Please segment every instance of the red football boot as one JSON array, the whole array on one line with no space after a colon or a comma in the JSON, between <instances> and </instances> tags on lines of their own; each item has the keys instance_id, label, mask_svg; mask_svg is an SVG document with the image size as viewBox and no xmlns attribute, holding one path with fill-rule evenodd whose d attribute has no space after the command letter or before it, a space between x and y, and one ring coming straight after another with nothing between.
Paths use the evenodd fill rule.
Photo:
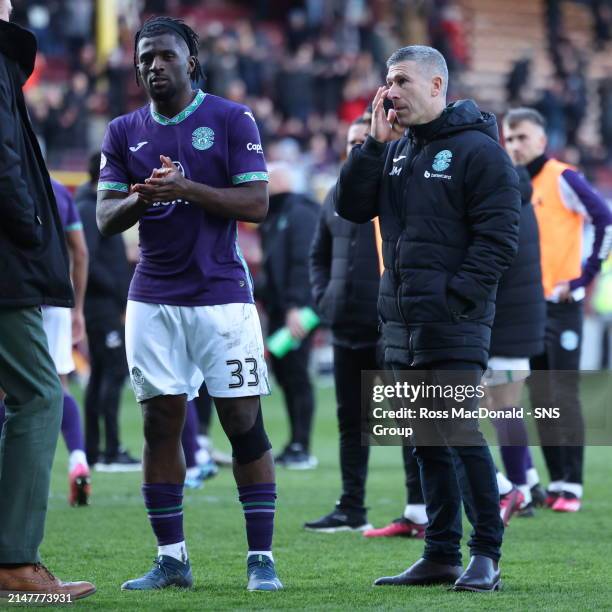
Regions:
<instances>
[{"instance_id":1,"label":"red football boot","mask_svg":"<svg viewBox=\"0 0 612 612\"><path fill-rule=\"evenodd\" d=\"M385 527L374 529L370 529L363 532L364 537L374 538L377 537L393 537L397 536L413 538L424 538L425 534L426 524L419 524L402 517L393 521Z\"/></svg>"},{"instance_id":2,"label":"red football boot","mask_svg":"<svg viewBox=\"0 0 612 612\"><path fill-rule=\"evenodd\" d=\"M91 493L90 471L84 464L78 464L69 474L69 496L68 501L71 506L84 506L89 505L89 500Z\"/></svg>"},{"instance_id":3,"label":"red football boot","mask_svg":"<svg viewBox=\"0 0 612 612\"><path fill-rule=\"evenodd\" d=\"M513 514L520 509L525 500L523 493L518 488L513 487L508 493L500 496L500 516L503 522L504 526L507 526Z\"/></svg>"},{"instance_id":4,"label":"red football boot","mask_svg":"<svg viewBox=\"0 0 612 612\"><path fill-rule=\"evenodd\" d=\"M573 493L563 492L557 499L552 506L552 510L556 512L578 512L581 507L581 499L575 496Z\"/></svg>"}]
</instances>

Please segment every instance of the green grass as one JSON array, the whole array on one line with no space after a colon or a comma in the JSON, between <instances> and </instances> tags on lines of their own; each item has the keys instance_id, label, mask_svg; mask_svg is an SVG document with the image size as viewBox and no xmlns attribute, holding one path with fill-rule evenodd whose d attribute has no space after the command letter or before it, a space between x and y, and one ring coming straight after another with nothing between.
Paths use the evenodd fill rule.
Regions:
<instances>
[{"instance_id":1,"label":"green grass","mask_svg":"<svg viewBox=\"0 0 612 612\"><path fill-rule=\"evenodd\" d=\"M507 531L502 562L504 591L486 595L448 592L444 587L418 588L371 587L375 577L401 571L419 557L423 542L400 539L368 541L359 534L316 534L304 532L301 523L330 511L338 495L337 434L333 389L319 389L314 450L321 463L317 470L300 473L278 470L279 495L274 550L280 577L287 588L279 593L247 593L245 589L245 539L242 515L230 470L224 470L200 490L185 493L185 529L196 585L192 592L123 593L118 589L124 580L138 576L148 569L157 549L140 499L140 474L93 474L93 504L87 508L67 507L66 450L60 441L54 468L46 536L42 551L46 564L63 579L86 579L95 582L98 592L78 605L86 609L127 610L318 609L503 610L563 610L612 609L612 583L608 562L612 548L610 472L612 448L587 448L587 482L585 506L578 515L560 515L540 510L534 519L514 519ZM371 522L378 526L400 515L405 498L399 447L373 447L367 493ZM122 412L123 442L134 452L138 452L142 442L140 415L130 390L126 390ZM266 425L276 449L285 442L286 419L277 393L264 401ZM216 420L213 433L219 447L228 449ZM540 451L534 453L541 469Z\"/></svg>"}]
</instances>

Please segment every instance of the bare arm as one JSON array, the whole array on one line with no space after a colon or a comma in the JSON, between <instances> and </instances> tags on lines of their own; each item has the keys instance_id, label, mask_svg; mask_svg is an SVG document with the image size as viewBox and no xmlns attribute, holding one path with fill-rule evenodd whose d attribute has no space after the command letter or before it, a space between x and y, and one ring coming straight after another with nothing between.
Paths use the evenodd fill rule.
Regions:
<instances>
[{"instance_id":1,"label":"bare arm","mask_svg":"<svg viewBox=\"0 0 612 612\"><path fill-rule=\"evenodd\" d=\"M98 228L103 235L108 236L123 232L138 222L143 214L154 200L150 200L146 195L133 191L126 198L125 193L116 191L99 191L98 196L96 212L96 217Z\"/></svg>"},{"instance_id":2,"label":"bare arm","mask_svg":"<svg viewBox=\"0 0 612 612\"><path fill-rule=\"evenodd\" d=\"M134 191L152 201L171 201L179 199L186 200L212 214L222 217L243 221L259 223L265 219L268 209L268 190L266 181L255 181L228 188L215 188L186 179L177 169L169 158L161 156L163 167L154 171L153 176L145 181L145 184L134 185Z\"/></svg>"},{"instance_id":3,"label":"bare arm","mask_svg":"<svg viewBox=\"0 0 612 612\"><path fill-rule=\"evenodd\" d=\"M83 230L71 230L66 233L66 239L71 261L71 275L75 299L75 305L72 311L72 342L76 343L83 339L84 331L84 320L83 311L88 271L88 253Z\"/></svg>"}]
</instances>

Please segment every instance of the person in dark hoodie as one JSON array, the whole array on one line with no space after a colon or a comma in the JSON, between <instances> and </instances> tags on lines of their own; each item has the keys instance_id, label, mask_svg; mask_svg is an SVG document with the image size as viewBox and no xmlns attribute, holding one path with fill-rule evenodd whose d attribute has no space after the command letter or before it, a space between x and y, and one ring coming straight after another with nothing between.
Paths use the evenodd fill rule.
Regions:
<instances>
[{"instance_id":1,"label":"person in dark hoodie","mask_svg":"<svg viewBox=\"0 0 612 612\"><path fill-rule=\"evenodd\" d=\"M520 222L519 246L516 258L500 279L496 300L496 311L491 335L490 358L483 380L487 388L487 405L492 410L510 410L520 405L524 383L530 373L529 359L543 351L546 316L546 309L542 284L538 226L531 200L532 190L529 175L524 167L517 166L522 203ZM545 496L529 451L527 430L522 418L493 419L497 434L506 474L498 471L497 479L500 496L500 512L505 525L516 510L523 517L534 516L534 506L542 504Z\"/></svg>"},{"instance_id":2,"label":"person in dark hoodie","mask_svg":"<svg viewBox=\"0 0 612 612\"><path fill-rule=\"evenodd\" d=\"M335 213L335 188L332 187L325 198L310 253L310 277L314 299L324 321L330 326L332 333L334 373L339 435L339 451L342 491L334 511L304 525L307 530L329 533L348 531L362 531L365 537L423 537L426 523L425 509L418 468L410 446L404 444L402 451L407 492L407 502L402 517L381 528L375 529L367 521L367 509L365 505L365 493L369 456L369 446L363 443L362 436L367 427L363 417L362 404L369 403L367 388L356 383L364 371L380 369L379 319L377 313L377 303L382 263L378 250L379 234L376 221L365 224L353 224ZM354 146L363 144L369 132L371 117L369 112L352 123L347 134L347 157Z\"/></svg>"},{"instance_id":3,"label":"person in dark hoodie","mask_svg":"<svg viewBox=\"0 0 612 612\"><path fill-rule=\"evenodd\" d=\"M308 255L316 227L320 206L304 196L293 192L292 168L283 162L276 162L269 165L269 213L259 227L263 255L262 268L256 284L256 297L261 300L268 318L268 335L287 325L293 337L300 340L300 345L280 359L271 355L271 362L274 375L283 392L290 425L290 438L284 449L276 458L276 463L291 469L302 470L316 468L317 460L310 452L310 444L315 402L308 366L313 336L303 329L299 312L301 308L313 305L308 269Z\"/></svg>"},{"instance_id":4,"label":"person in dark hoodie","mask_svg":"<svg viewBox=\"0 0 612 612\"><path fill-rule=\"evenodd\" d=\"M432 47L410 46L395 51L387 62L387 83L376 92L370 136L361 147L355 147L341 171L336 194L336 211L351 221L364 223L378 215L380 219L384 267L378 302L386 361L401 378L403 370L429 384L448 384L451 380L478 386L487 363L497 286L502 273L509 267L517 251L521 200L515 168L498 141L496 117L480 111L472 100L462 100L446 106L448 71L444 57ZM492 457L475 418L418 420L412 438L420 470L428 520L423 557L398 576L379 578L374 584L417 585L436 583L454 583L454 590L487 591L499 589L503 526L499 513L499 495ZM470 547L471 561L464 572L461 563L461 497L453 456L463 465L477 511ZM478 397L460 403L466 410L475 410ZM384 100L390 98L394 107L385 113ZM433 400L433 407L449 408L445 403Z\"/></svg>"},{"instance_id":5,"label":"person in dark hoodie","mask_svg":"<svg viewBox=\"0 0 612 612\"><path fill-rule=\"evenodd\" d=\"M120 395L127 373L124 339L124 323L128 291L131 275L122 234L103 236L99 231L96 221L97 188L100 171L101 154L98 152L91 156L89 166L90 180L77 191L76 199L90 256L89 261L89 276L84 308L90 358L91 372L85 396L86 450L88 463L102 471L127 471L140 470L140 461L131 456L120 444L119 421ZM104 419L105 439L105 456L100 457L100 444L99 422Z\"/></svg>"},{"instance_id":6,"label":"person in dark hoodie","mask_svg":"<svg viewBox=\"0 0 612 612\"><path fill-rule=\"evenodd\" d=\"M22 90L24 84L33 71L37 45L35 35L10 22L11 0L0 0L0 203L2 218L0 231L0 387L5 391L6 420L0 442L0 593L12 593L58 595L60 603L82 598L95 593L95 587L87 582L65 583L54 577L41 563L39 548L43 538L50 483L51 469L60 429L63 399L62 388L49 352L43 326L41 308L42 304L70 308L75 304L69 276L67 249L49 175L38 143L30 123Z\"/></svg>"}]
</instances>

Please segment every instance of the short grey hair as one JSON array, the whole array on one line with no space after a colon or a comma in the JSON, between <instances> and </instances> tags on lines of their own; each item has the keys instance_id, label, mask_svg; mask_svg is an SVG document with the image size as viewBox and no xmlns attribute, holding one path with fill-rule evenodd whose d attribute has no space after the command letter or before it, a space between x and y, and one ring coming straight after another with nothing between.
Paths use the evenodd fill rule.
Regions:
<instances>
[{"instance_id":1,"label":"short grey hair","mask_svg":"<svg viewBox=\"0 0 612 612\"><path fill-rule=\"evenodd\" d=\"M433 75L441 76L443 81L442 92L446 96L448 85L449 75L446 61L443 55L436 49L432 47L423 45L412 45L397 49L388 59L386 63L387 69L401 62L408 61L412 61L425 68L428 75L435 76Z\"/></svg>"},{"instance_id":2,"label":"short grey hair","mask_svg":"<svg viewBox=\"0 0 612 612\"><path fill-rule=\"evenodd\" d=\"M542 114L536 109L528 107L520 107L509 110L505 116L503 121L510 129L514 129L521 122L526 121L534 124L546 130L546 121Z\"/></svg>"}]
</instances>

